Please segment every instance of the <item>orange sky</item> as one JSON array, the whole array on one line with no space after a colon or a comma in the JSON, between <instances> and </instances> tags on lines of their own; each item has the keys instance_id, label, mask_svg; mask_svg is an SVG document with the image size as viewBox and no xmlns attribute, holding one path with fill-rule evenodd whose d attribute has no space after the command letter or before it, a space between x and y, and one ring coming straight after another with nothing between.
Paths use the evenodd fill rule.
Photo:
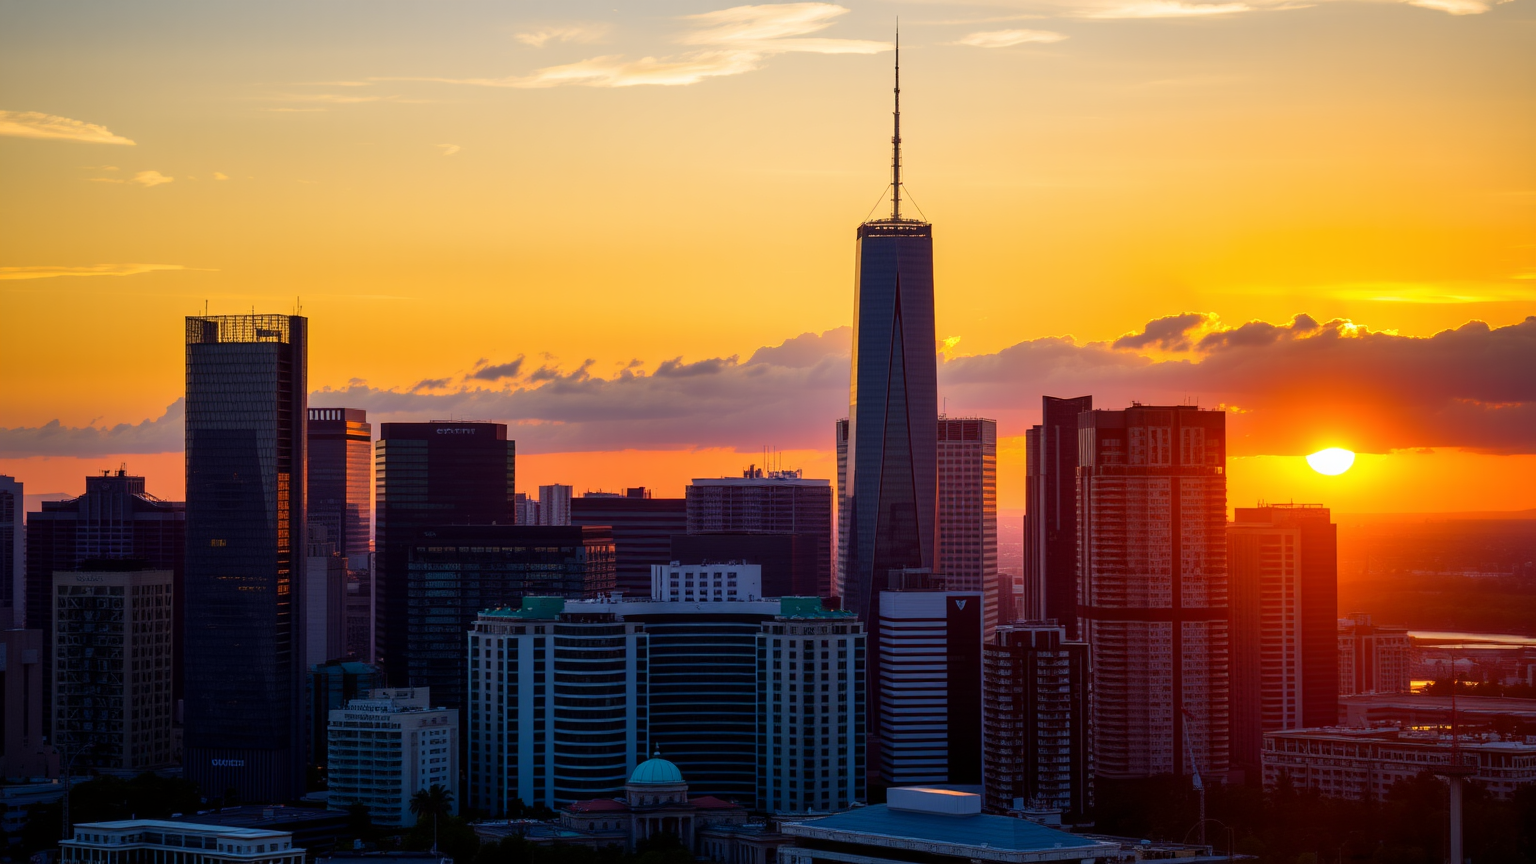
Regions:
<instances>
[{"instance_id":1,"label":"orange sky","mask_svg":"<svg viewBox=\"0 0 1536 864\"><path fill-rule=\"evenodd\" d=\"M936 227L937 322L951 357L987 357L1019 343L1070 334L1079 346L1109 341L1179 312L1213 313L1227 330L1255 318L1281 326L1299 313L1419 338L1477 319L1506 328L1536 312L1536 71L1530 0L1314 3L1054 2L787 4L734 12L724 3L659 3L618 11L600 4L352 2L324 4L8 4L0 16L0 430L135 424L160 417L182 392L181 315L290 310L298 297L312 322L311 386L403 392L430 378L462 389L479 366L513 361L610 379L630 364L737 356L851 323L853 227L878 199L888 161L890 22L903 16L904 132L910 192ZM1231 499L1320 500L1343 510L1499 509L1536 506L1536 441L1460 439L1441 428L1354 445L1384 452L1334 481L1297 469L1296 451L1233 462ZM619 438L529 441L519 478L678 491L689 476L729 473L776 443L813 474L829 477L832 407L803 421L826 437L724 430L707 439L623 452ZM0 464L37 492L76 491L87 466L142 463L153 490L180 495L179 455L105 452L36 454L30 433L7 437ZM1294 440L1405 423L1385 413L1337 433L1287 399L1262 419ZM957 408L997 413L1005 439L1021 436L1031 407L968 398L956 385ZM1016 507L1022 491L1019 448L1004 446L999 498ZM1510 395L1464 394L1526 409L1536 400L1514 383ZM1237 402L1212 383L1201 404Z\"/></svg>"}]
</instances>

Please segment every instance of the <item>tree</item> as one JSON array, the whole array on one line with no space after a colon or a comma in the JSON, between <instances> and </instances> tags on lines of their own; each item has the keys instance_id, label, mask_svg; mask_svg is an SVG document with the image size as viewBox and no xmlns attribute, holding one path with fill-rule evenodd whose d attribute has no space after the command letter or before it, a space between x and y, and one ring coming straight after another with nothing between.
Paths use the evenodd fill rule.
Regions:
<instances>
[{"instance_id":1,"label":"tree","mask_svg":"<svg viewBox=\"0 0 1536 864\"><path fill-rule=\"evenodd\" d=\"M453 800L453 793L440 784L433 784L428 788L419 790L413 794L409 807L411 813L416 817L418 824L429 815L435 823L440 819L451 815Z\"/></svg>"}]
</instances>

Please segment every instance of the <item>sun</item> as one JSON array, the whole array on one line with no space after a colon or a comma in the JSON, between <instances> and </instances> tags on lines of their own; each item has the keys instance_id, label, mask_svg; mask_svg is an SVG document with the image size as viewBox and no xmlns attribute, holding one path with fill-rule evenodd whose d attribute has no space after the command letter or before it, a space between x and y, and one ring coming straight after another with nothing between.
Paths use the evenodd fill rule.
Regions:
<instances>
[{"instance_id":1,"label":"sun","mask_svg":"<svg viewBox=\"0 0 1536 864\"><path fill-rule=\"evenodd\" d=\"M1332 476L1342 474L1351 468L1355 460L1355 453L1341 448L1331 447L1306 456L1306 460L1312 469L1321 474Z\"/></svg>"}]
</instances>

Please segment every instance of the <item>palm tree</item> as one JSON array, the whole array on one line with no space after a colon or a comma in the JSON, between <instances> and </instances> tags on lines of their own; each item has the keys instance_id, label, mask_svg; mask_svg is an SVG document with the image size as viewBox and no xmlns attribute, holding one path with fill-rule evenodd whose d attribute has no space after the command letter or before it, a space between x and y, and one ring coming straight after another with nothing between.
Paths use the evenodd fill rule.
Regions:
<instances>
[{"instance_id":1,"label":"palm tree","mask_svg":"<svg viewBox=\"0 0 1536 864\"><path fill-rule=\"evenodd\" d=\"M433 821L434 841L434 851L436 851L436 839L438 818L450 815L453 799L453 793L440 784L433 784L428 788L419 790L413 794L409 807L410 811L417 819L418 824L423 817L430 815Z\"/></svg>"}]
</instances>

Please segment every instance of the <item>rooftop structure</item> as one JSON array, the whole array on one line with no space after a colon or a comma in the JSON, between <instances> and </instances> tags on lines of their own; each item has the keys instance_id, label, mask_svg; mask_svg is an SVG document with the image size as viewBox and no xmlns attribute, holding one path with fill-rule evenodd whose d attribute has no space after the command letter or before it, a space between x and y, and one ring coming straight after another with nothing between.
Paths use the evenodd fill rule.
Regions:
<instances>
[{"instance_id":1,"label":"rooftop structure","mask_svg":"<svg viewBox=\"0 0 1536 864\"><path fill-rule=\"evenodd\" d=\"M306 850L294 846L292 835L288 832L163 820L135 820L82 823L73 826L73 836L59 843L60 861L66 864L139 864L146 861L169 862L180 864L303 864Z\"/></svg>"},{"instance_id":2,"label":"rooftop structure","mask_svg":"<svg viewBox=\"0 0 1536 864\"><path fill-rule=\"evenodd\" d=\"M795 843L780 849L779 864L826 864L856 861L866 864L921 861L931 864L956 864L1048 862L1093 862L1107 858L1119 848L1114 844L1078 836L1016 818L981 813L981 796L940 788L909 787L888 789L888 803L873 805L802 822L784 824L782 829Z\"/></svg>"}]
</instances>

